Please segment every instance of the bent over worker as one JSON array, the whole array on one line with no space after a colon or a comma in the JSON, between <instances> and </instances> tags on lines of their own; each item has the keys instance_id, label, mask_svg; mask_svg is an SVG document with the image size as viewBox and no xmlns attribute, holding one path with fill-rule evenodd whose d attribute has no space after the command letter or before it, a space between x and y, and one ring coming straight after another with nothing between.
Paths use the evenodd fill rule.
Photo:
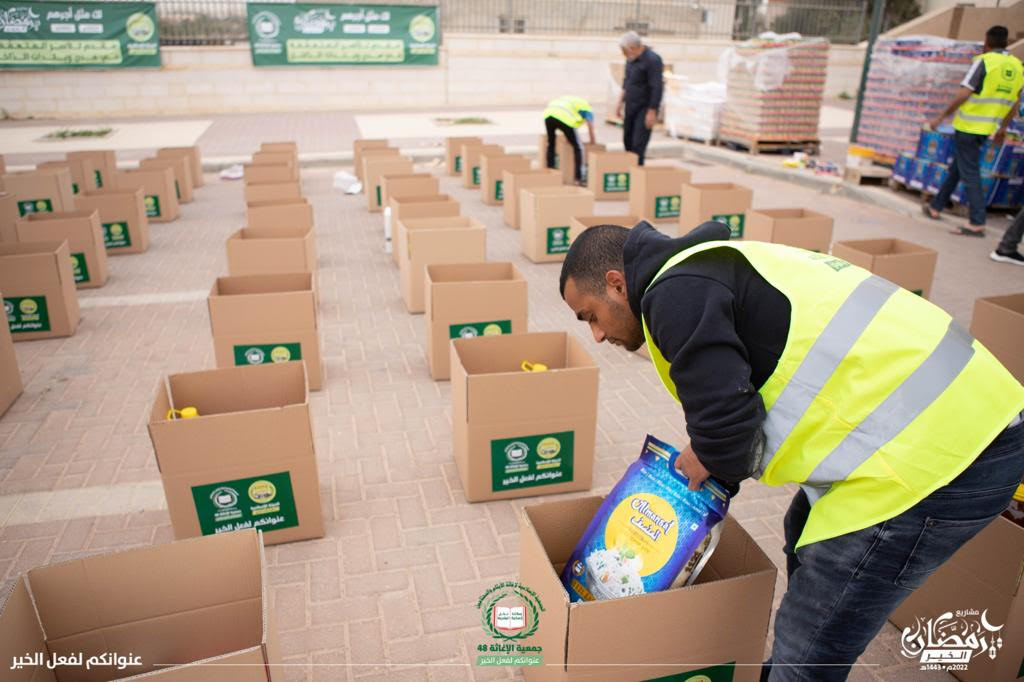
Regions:
<instances>
[{"instance_id":1,"label":"bent over worker","mask_svg":"<svg viewBox=\"0 0 1024 682\"><path fill-rule=\"evenodd\" d=\"M578 184L582 182L582 174L584 163L582 146L575 131L586 122L591 145L595 143L592 108L586 100L578 96L566 95L552 100L548 103L544 111L545 124L547 135L546 168L555 168L555 157L556 131L561 130L573 149L574 159L574 179Z\"/></svg>"},{"instance_id":2,"label":"bent over worker","mask_svg":"<svg viewBox=\"0 0 1024 682\"><path fill-rule=\"evenodd\" d=\"M695 489L710 475L733 485L751 477L769 485L799 485L783 524L789 586L776 616L774 646L762 680L842 680L893 611L928 576L1007 507L1024 474L1024 387L976 340L939 307L886 280L832 256L765 242L728 242L729 227L708 221L682 238L669 238L643 222L632 229L607 224L583 231L567 252L560 278L561 295L580 321L588 324L595 339L636 351L645 341L656 371L670 395L683 406L690 442L681 455L681 469Z\"/></svg>"}]
</instances>

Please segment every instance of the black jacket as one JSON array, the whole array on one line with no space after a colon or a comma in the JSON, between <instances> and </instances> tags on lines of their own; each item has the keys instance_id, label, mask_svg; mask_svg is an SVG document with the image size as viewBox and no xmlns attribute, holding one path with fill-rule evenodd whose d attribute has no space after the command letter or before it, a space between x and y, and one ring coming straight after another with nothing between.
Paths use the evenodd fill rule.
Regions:
<instances>
[{"instance_id":1,"label":"black jacket","mask_svg":"<svg viewBox=\"0 0 1024 682\"><path fill-rule=\"evenodd\" d=\"M672 255L702 242L729 239L730 229L720 222L706 222L682 238L669 238L643 221L631 231L623 251L629 303L634 315L646 321L654 343L671 364L670 372L685 413L687 431L699 460L713 476L734 484L752 475L763 447L764 404L757 391L774 371L788 336L791 308L787 297L768 283L737 250L722 248L702 252L673 267L648 290L656 274Z\"/></svg>"},{"instance_id":2,"label":"black jacket","mask_svg":"<svg viewBox=\"0 0 1024 682\"><path fill-rule=\"evenodd\" d=\"M663 61L651 48L646 48L637 59L626 63L623 86L625 95L624 103L626 108L633 111L640 109L658 109L661 103L663 88Z\"/></svg>"}]
</instances>

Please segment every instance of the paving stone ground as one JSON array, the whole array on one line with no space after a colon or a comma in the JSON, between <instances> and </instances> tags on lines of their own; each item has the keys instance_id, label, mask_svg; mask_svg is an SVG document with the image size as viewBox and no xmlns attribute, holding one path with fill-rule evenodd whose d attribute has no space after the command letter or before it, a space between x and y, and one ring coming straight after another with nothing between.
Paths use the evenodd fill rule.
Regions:
<instances>
[{"instance_id":1,"label":"paving stone ground","mask_svg":"<svg viewBox=\"0 0 1024 682\"><path fill-rule=\"evenodd\" d=\"M407 314L399 296L398 271L384 253L381 216L365 212L363 197L346 197L331 188L331 168L303 170L304 189L316 213L325 388L311 397L327 537L268 548L269 580L288 680L481 680L519 678L515 670L472 667L480 632L474 602L491 584L516 576L518 559L517 515L524 504L543 498L468 505L451 456L450 384L430 380L424 355L424 316ZM173 538L145 425L158 381L165 374L214 367L205 297L215 277L225 272L224 239L244 221L242 186L211 177L177 222L152 225L152 248L145 254L110 259L111 280L104 288L80 292L84 319L72 338L15 344L26 392L0 421L0 597L25 569L86 554L167 542ZM583 338L601 371L594 493L606 493L637 454L646 432L678 444L686 442L683 418L646 361L615 348L596 345L558 297L558 264L534 265L518 254L518 233L502 225L500 208L488 207L451 177L442 179L443 190L462 201L463 213L487 224L489 259L514 261L529 281L530 331L567 329ZM896 236L936 248L940 254L933 299L966 325L976 296L1024 291L1024 271L987 260L996 238L962 241L931 224L782 182L705 164L691 166L697 181L732 181L752 186L759 207L809 207L836 217L836 239ZM781 570L783 563L781 527L791 491L749 482L731 510ZM851 680L946 680L946 674L921 672L899 653L899 634L887 625L867 650ZM598 202L599 214L626 213L622 202ZM786 586L780 576L776 589L776 604Z\"/></svg>"}]
</instances>

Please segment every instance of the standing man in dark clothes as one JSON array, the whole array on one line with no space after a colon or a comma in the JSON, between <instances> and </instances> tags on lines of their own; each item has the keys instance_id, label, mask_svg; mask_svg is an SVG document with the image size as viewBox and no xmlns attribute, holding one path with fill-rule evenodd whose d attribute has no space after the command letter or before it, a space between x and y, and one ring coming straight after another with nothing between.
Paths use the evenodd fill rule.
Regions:
<instances>
[{"instance_id":1,"label":"standing man in dark clothes","mask_svg":"<svg viewBox=\"0 0 1024 682\"><path fill-rule=\"evenodd\" d=\"M659 55L645 45L637 33L630 31L623 35L620 41L620 47L627 60L622 92L617 107L617 115L623 122L623 141L625 150L637 153L639 166L644 164L645 152L652 130L655 125L663 91L663 62Z\"/></svg>"}]
</instances>

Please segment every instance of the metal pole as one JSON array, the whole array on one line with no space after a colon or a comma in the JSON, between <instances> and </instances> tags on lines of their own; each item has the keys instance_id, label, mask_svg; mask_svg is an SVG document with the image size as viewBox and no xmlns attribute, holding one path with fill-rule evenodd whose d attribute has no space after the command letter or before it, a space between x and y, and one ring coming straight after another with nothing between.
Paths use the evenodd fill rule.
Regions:
<instances>
[{"instance_id":1,"label":"metal pole","mask_svg":"<svg viewBox=\"0 0 1024 682\"><path fill-rule=\"evenodd\" d=\"M874 0L874 3L869 34L856 102L855 113L849 142L853 143L857 141L862 108L872 56L874 45L881 30L886 0Z\"/></svg>"}]
</instances>

